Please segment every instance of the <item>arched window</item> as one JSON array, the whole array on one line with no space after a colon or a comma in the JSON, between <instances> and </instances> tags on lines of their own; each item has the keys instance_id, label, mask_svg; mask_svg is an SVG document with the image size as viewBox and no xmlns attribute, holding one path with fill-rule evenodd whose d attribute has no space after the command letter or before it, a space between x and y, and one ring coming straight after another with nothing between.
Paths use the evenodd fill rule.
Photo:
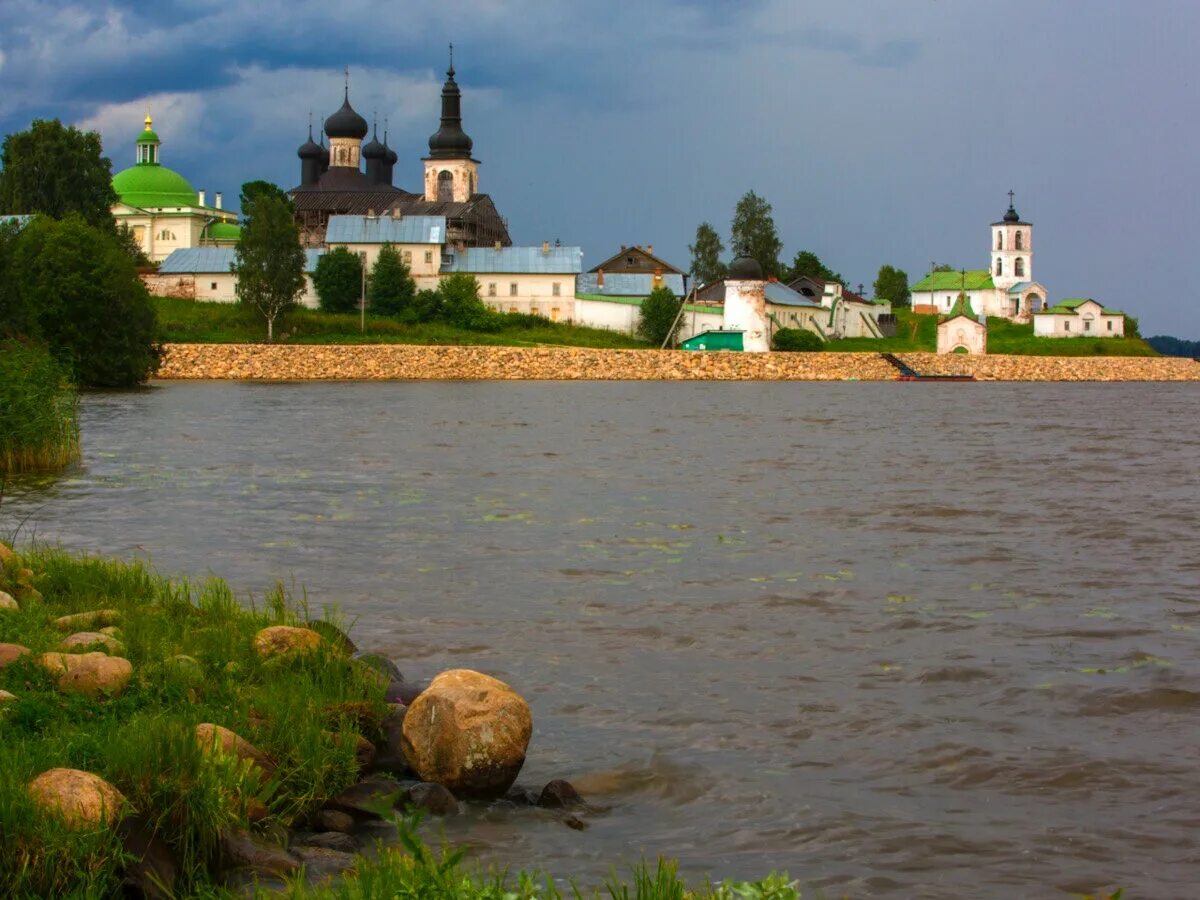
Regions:
<instances>
[{"instance_id":1,"label":"arched window","mask_svg":"<svg viewBox=\"0 0 1200 900\"><path fill-rule=\"evenodd\" d=\"M440 202L453 202L453 176L451 172L447 170L442 170L437 177L437 200Z\"/></svg>"},{"instance_id":2,"label":"arched window","mask_svg":"<svg viewBox=\"0 0 1200 900\"><path fill-rule=\"evenodd\" d=\"M997 232L996 250L1003 250L1003 232Z\"/></svg>"},{"instance_id":3,"label":"arched window","mask_svg":"<svg viewBox=\"0 0 1200 900\"><path fill-rule=\"evenodd\" d=\"M1015 261L1014 275L1019 277L1024 276L1025 272L1024 262L1023 258L1017 258Z\"/></svg>"},{"instance_id":4,"label":"arched window","mask_svg":"<svg viewBox=\"0 0 1200 900\"><path fill-rule=\"evenodd\" d=\"M995 266L995 276L1002 276L1003 272L1002 259L997 258Z\"/></svg>"},{"instance_id":5,"label":"arched window","mask_svg":"<svg viewBox=\"0 0 1200 900\"><path fill-rule=\"evenodd\" d=\"M1023 232L1017 231L1015 234L1015 250L1023 250Z\"/></svg>"}]
</instances>

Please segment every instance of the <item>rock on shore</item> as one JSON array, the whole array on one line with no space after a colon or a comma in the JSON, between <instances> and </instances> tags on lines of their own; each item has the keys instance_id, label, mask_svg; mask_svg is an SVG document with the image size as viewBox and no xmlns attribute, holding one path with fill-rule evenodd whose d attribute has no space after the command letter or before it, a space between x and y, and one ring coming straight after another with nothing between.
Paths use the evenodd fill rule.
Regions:
<instances>
[{"instance_id":1,"label":"rock on shore","mask_svg":"<svg viewBox=\"0 0 1200 900\"><path fill-rule=\"evenodd\" d=\"M93 828L102 824L111 826L119 817L125 804L125 798L114 786L94 774L74 769L56 768L40 774L29 783L28 791L38 805L61 818L69 827L77 829Z\"/></svg>"},{"instance_id":2,"label":"rock on shore","mask_svg":"<svg viewBox=\"0 0 1200 900\"><path fill-rule=\"evenodd\" d=\"M527 702L504 682L473 670L457 669L440 673L408 708L403 721L402 747L410 767L425 781L440 784L459 797L493 797L502 795L514 782L521 768L532 732L532 718Z\"/></svg>"}]
</instances>

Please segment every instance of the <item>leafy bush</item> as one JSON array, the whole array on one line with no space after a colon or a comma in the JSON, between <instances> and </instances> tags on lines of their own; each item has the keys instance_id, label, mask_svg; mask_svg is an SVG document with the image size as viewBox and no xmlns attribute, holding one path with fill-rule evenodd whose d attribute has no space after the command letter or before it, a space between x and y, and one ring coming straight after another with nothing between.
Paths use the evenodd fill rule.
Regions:
<instances>
[{"instance_id":1,"label":"leafy bush","mask_svg":"<svg viewBox=\"0 0 1200 900\"><path fill-rule=\"evenodd\" d=\"M640 320L638 326L638 334L654 345L660 346L670 338L674 337L680 325L679 313L682 302L669 288L662 286L654 289L642 303Z\"/></svg>"},{"instance_id":2,"label":"leafy bush","mask_svg":"<svg viewBox=\"0 0 1200 900\"><path fill-rule=\"evenodd\" d=\"M344 247L338 247L320 257L313 275L313 281L318 297L319 308L326 312L344 313L357 310L362 296L363 266L359 256Z\"/></svg>"},{"instance_id":3,"label":"leafy bush","mask_svg":"<svg viewBox=\"0 0 1200 900\"><path fill-rule=\"evenodd\" d=\"M818 335L806 329L792 328L785 328L775 332L772 343L772 349L776 351L793 352L813 352L823 350L824 343Z\"/></svg>"},{"instance_id":4,"label":"leafy bush","mask_svg":"<svg viewBox=\"0 0 1200 900\"><path fill-rule=\"evenodd\" d=\"M75 214L60 221L38 216L24 228L7 254L0 255L0 283L5 283L6 304L24 318L20 325L27 337L42 337L57 360L70 367L77 382L84 386L128 386L143 382L156 370L159 356L156 341L157 324L154 307L131 259L112 230L89 226Z\"/></svg>"},{"instance_id":5,"label":"leafy bush","mask_svg":"<svg viewBox=\"0 0 1200 900\"><path fill-rule=\"evenodd\" d=\"M467 273L455 273L442 280L437 291L440 301L440 318L449 324L473 331L491 332L498 331L502 325L501 317L489 308L480 298L480 286L474 276Z\"/></svg>"},{"instance_id":6,"label":"leafy bush","mask_svg":"<svg viewBox=\"0 0 1200 900\"><path fill-rule=\"evenodd\" d=\"M0 344L0 474L33 471L54 471L64 468L78 457L79 447L76 394L63 369L44 348L10 341Z\"/></svg>"}]
</instances>

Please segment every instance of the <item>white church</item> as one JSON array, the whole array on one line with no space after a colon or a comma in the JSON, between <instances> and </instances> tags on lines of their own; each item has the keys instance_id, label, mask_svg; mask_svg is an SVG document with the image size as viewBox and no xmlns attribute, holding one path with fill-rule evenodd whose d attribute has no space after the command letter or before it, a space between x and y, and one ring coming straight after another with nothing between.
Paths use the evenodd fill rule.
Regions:
<instances>
[{"instance_id":1,"label":"white church","mask_svg":"<svg viewBox=\"0 0 1200 900\"><path fill-rule=\"evenodd\" d=\"M990 264L988 269L931 272L912 287L912 307L915 312L948 314L959 298L963 293L972 309L985 316L1006 318L1015 321L1029 322L1033 316L1048 307L1046 287L1033 279L1033 225L1020 218L1013 205L1013 192L1009 191L1010 204L1002 220L991 225Z\"/></svg>"}]
</instances>

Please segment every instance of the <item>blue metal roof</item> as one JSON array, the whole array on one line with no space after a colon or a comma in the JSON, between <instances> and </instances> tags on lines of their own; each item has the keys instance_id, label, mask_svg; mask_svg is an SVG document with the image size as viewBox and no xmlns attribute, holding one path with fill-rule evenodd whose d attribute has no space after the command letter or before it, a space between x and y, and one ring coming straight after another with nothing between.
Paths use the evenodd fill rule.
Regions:
<instances>
[{"instance_id":1,"label":"blue metal roof","mask_svg":"<svg viewBox=\"0 0 1200 900\"><path fill-rule=\"evenodd\" d=\"M507 247L499 249L485 248L469 248L464 251L455 252L444 257L441 271L445 273L461 272L472 273L543 274L576 274L581 271L583 253L580 247L552 247L546 250L541 247Z\"/></svg>"},{"instance_id":2,"label":"blue metal roof","mask_svg":"<svg viewBox=\"0 0 1200 900\"><path fill-rule=\"evenodd\" d=\"M228 247L199 247L195 248L183 248L173 251L159 266L159 274L230 273L236 257L236 249ZM321 249L305 249L305 272L310 274L315 271L318 259L327 251Z\"/></svg>"},{"instance_id":3,"label":"blue metal roof","mask_svg":"<svg viewBox=\"0 0 1200 900\"><path fill-rule=\"evenodd\" d=\"M446 239L446 218L442 216L404 216L400 218L385 216L370 217L358 215L334 215L329 218L326 235L326 244L444 244Z\"/></svg>"},{"instance_id":4,"label":"blue metal roof","mask_svg":"<svg viewBox=\"0 0 1200 900\"><path fill-rule=\"evenodd\" d=\"M1008 293L1019 293L1033 286L1035 284L1030 281L1023 281L1013 285L1013 286L1008 289Z\"/></svg>"},{"instance_id":5,"label":"blue metal roof","mask_svg":"<svg viewBox=\"0 0 1200 900\"><path fill-rule=\"evenodd\" d=\"M768 302L772 304L793 307L822 308L821 304L815 302L796 291L779 282L767 281L764 286L764 294Z\"/></svg>"},{"instance_id":6,"label":"blue metal roof","mask_svg":"<svg viewBox=\"0 0 1200 900\"><path fill-rule=\"evenodd\" d=\"M653 289L654 275L649 273L605 273L602 287L598 282L599 278L598 273L590 272L578 275L576 281L576 294L608 296L647 297ZM664 274L661 281L677 296L683 296L683 276L679 274Z\"/></svg>"}]
</instances>

